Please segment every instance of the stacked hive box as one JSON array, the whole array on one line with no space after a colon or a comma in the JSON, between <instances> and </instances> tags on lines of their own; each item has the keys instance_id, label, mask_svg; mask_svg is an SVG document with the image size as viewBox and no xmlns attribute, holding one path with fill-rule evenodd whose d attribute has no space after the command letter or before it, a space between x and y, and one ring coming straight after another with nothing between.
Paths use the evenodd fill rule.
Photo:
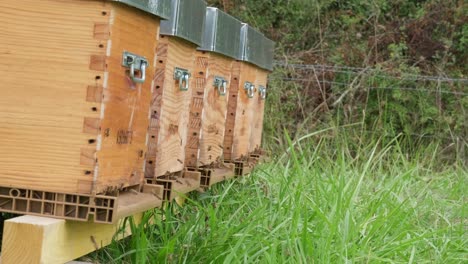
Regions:
<instances>
[{"instance_id":1,"label":"stacked hive box","mask_svg":"<svg viewBox=\"0 0 468 264\"><path fill-rule=\"evenodd\" d=\"M140 191L160 193L159 186L144 185L144 162L152 81L154 77L155 49L157 45L160 18L169 16L171 0L146 1L132 0L100 1L22 0L0 2L0 36L1 81L0 94L0 211L54 216L67 219L86 220L92 214L96 222L111 222L123 212L130 213L136 207L156 207L161 201L152 195L143 195ZM133 187L139 194L135 196L117 193ZM135 199L141 201L134 205Z\"/></svg>"},{"instance_id":2,"label":"stacked hive box","mask_svg":"<svg viewBox=\"0 0 468 264\"><path fill-rule=\"evenodd\" d=\"M223 154L223 144L226 121L227 106L229 94L228 87L231 77L232 66L237 58L240 45L241 22L216 8L209 7L206 11L206 17L202 45L196 55L196 75L195 80L196 84L192 93L191 113L189 123L189 139L186 151L186 166L191 169L201 171L201 187L208 187L215 183L234 176L234 166L224 163Z\"/></svg>"},{"instance_id":3,"label":"stacked hive box","mask_svg":"<svg viewBox=\"0 0 468 264\"><path fill-rule=\"evenodd\" d=\"M230 95L228 105L228 113L226 125L226 132L224 140L224 157L226 161L234 163L236 167L235 170L236 175L242 175L248 173L251 169L253 165L250 156L254 150L259 149L260 145L262 131L264 99L266 95L266 84L267 70L271 69L273 50L273 42L267 39L260 33L247 24L243 24L241 28L241 42L239 52L240 61L233 63L230 90ZM267 50L262 46L267 43Z\"/></svg>"},{"instance_id":4,"label":"stacked hive box","mask_svg":"<svg viewBox=\"0 0 468 264\"><path fill-rule=\"evenodd\" d=\"M185 171L185 148L187 144L187 135L192 91L197 85L197 79L199 72L195 70L195 52L201 41L205 17L206 3L200 0L173 0L172 5L172 11L169 20L161 22L161 37L157 49L157 58L151 109L151 120L149 130L149 145L145 173L148 182L161 184L165 186L165 198L170 200L180 193L185 193L200 187L200 172Z\"/></svg>"},{"instance_id":5,"label":"stacked hive box","mask_svg":"<svg viewBox=\"0 0 468 264\"><path fill-rule=\"evenodd\" d=\"M249 146L250 157L256 160L263 154L261 147L263 127L263 122L265 102L267 91L267 82L268 74L272 71L273 63L274 42L257 32L252 30L246 30L247 35L245 36L249 39L254 39L258 46L252 47L244 46L244 60L253 62L256 66L256 77L255 86L257 88L253 98L253 107L252 114L253 112L252 126ZM250 41L246 41L246 43L251 43Z\"/></svg>"}]
</instances>

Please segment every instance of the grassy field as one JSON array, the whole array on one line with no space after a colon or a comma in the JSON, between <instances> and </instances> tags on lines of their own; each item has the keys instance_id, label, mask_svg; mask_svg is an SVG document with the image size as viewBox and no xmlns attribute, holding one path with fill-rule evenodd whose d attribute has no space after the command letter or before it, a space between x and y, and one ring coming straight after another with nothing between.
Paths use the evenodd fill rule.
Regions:
<instances>
[{"instance_id":1,"label":"grassy field","mask_svg":"<svg viewBox=\"0 0 468 264\"><path fill-rule=\"evenodd\" d=\"M219 184L206 192L190 194L182 208L174 204L164 212L159 210L147 215L147 222L154 217L157 224L152 226L142 224L138 226L133 225L134 235L90 256L95 261L106 263L247 263L255 262L268 263L466 263L468 257L466 232L465 199L467 172L460 157L451 163L441 162L440 155L442 151L435 142L406 153L402 149L402 140L381 138L362 141L345 135L316 137L311 134L293 142L286 140L290 146L270 161L259 166L251 176Z\"/></svg>"}]
</instances>

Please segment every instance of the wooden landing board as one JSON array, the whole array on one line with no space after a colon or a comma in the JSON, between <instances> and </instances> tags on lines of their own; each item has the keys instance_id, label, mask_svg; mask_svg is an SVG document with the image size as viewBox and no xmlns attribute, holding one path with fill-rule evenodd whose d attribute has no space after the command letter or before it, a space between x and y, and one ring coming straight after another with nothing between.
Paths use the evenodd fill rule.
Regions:
<instances>
[{"instance_id":1,"label":"wooden landing board","mask_svg":"<svg viewBox=\"0 0 468 264\"><path fill-rule=\"evenodd\" d=\"M153 63L159 25L159 19L123 5L104 1L21 0L12 2L0 1L0 61L1 84L0 94L0 186L13 187L65 193L102 193L123 187L142 183L150 98L150 89L154 71ZM150 63L148 71L148 81L143 84L136 84L130 81L121 63L123 49L147 57Z\"/></svg>"},{"instance_id":2,"label":"wooden landing board","mask_svg":"<svg viewBox=\"0 0 468 264\"><path fill-rule=\"evenodd\" d=\"M186 166L196 168L222 162L225 126L226 122L227 105L229 96L229 89L223 96L218 90L214 83L216 77L222 78L228 82L228 88L231 77L231 71L234 60L224 56L213 53L197 51L196 56L196 83L192 92L192 96L189 125L188 143L186 149L186 158L185 162Z\"/></svg>"},{"instance_id":3,"label":"wooden landing board","mask_svg":"<svg viewBox=\"0 0 468 264\"><path fill-rule=\"evenodd\" d=\"M259 87L262 86L266 88L267 83L267 79L269 72L261 69L257 69L256 79L255 84L257 91L254 96L253 105L253 119L251 132L249 152L252 153L260 150L262 140L263 126L264 114L265 100L261 98L261 95L259 91Z\"/></svg>"},{"instance_id":4,"label":"wooden landing board","mask_svg":"<svg viewBox=\"0 0 468 264\"><path fill-rule=\"evenodd\" d=\"M122 225L121 222L111 225L86 222L80 222L34 216L22 216L5 221L2 245L2 264L19 263L34 263L61 264L71 261L110 244L114 236ZM129 226L115 238L121 239L131 234ZM143 213L133 215L136 224L140 223Z\"/></svg>"},{"instance_id":5,"label":"wooden landing board","mask_svg":"<svg viewBox=\"0 0 468 264\"><path fill-rule=\"evenodd\" d=\"M224 141L224 159L227 161L233 161L248 157L250 144L251 131L253 119L253 112L254 98L248 98L247 92L244 88L245 81L255 84L257 68L249 63L237 61L233 63L229 94L228 108Z\"/></svg>"},{"instance_id":6,"label":"wooden landing board","mask_svg":"<svg viewBox=\"0 0 468 264\"><path fill-rule=\"evenodd\" d=\"M183 170L185 157L185 147L187 143L187 135L191 95L194 84L195 77L197 73L193 72L196 47L195 45L175 37L161 36L157 51L157 63L154 84L153 96L151 106L151 119L149 133L149 142L145 176L151 178L165 175ZM179 82L174 79L174 71L176 67L189 70L191 74L189 89L185 91L180 90L179 86Z\"/></svg>"}]
</instances>

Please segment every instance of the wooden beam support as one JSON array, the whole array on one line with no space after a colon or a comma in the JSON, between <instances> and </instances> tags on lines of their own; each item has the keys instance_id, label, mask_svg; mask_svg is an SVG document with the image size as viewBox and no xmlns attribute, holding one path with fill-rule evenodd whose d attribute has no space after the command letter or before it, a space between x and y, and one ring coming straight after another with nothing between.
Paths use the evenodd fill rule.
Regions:
<instances>
[{"instance_id":1,"label":"wooden beam support","mask_svg":"<svg viewBox=\"0 0 468 264\"><path fill-rule=\"evenodd\" d=\"M121 226L121 221L114 224L99 224L90 222L66 221L66 220L24 215L5 221L2 246L2 264L19 263L41 263L62 264L80 257L110 244L114 236ZM117 239L121 239L131 234L128 226L124 232ZM135 222L140 223L143 213L133 215Z\"/></svg>"},{"instance_id":2,"label":"wooden beam support","mask_svg":"<svg viewBox=\"0 0 468 264\"><path fill-rule=\"evenodd\" d=\"M2 264L17 263L66 263L110 244L115 234L122 226L122 222L126 216L133 216L137 225L141 220L143 212L151 208L162 206L163 187L158 185L145 184L143 189L144 193L132 192L123 193L118 197L116 217L119 220L112 224L102 223L74 221L27 215L7 220L4 225L2 248ZM124 232L120 233L116 239L121 239L131 234L129 227L127 226Z\"/></svg>"}]
</instances>

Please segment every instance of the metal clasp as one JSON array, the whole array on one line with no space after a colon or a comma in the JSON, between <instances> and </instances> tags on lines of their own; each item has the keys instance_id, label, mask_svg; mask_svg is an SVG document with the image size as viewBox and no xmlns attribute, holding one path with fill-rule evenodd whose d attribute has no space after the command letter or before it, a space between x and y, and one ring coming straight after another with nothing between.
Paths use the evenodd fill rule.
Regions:
<instances>
[{"instance_id":1,"label":"metal clasp","mask_svg":"<svg viewBox=\"0 0 468 264\"><path fill-rule=\"evenodd\" d=\"M126 51L123 52L122 66L127 67L125 68L130 68L130 72L129 73L132 80L137 83L141 83L145 82L146 76L146 69L148 65L148 62L146 58ZM136 77L135 74L136 70L141 72L141 77Z\"/></svg>"},{"instance_id":2,"label":"metal clasp","mask_svg":"<svg viewBox=\"0 0 468 264\"><path fill-rule=\"evenodd\" d=\"M246 90L248 98L252 98L254 97L254 93L255 85L250 82L245 82L244 85L244 89Z\"/></svg>"},{"instance_id":3,"label":"metal clasp","mask_svg":"<svg viewBox=\"0 0 468 264\"><path fill-rule=\"evenodd\" d=\"M214 85L217 89L219 93L220 96L225 96L227 91L227 81L222 77L215 76L214 79Z\"/></svg>"},{"instance_id":4,"label":"metal clasp","mask_svg":"<svg viewBox=\"0 0 468 264\"><path fill-rule=\"evenodd\" d=\"M189 79L191 75L188 70L176 67L174 71L174 79L178 81L179 83L179 89L182 91L187 91L189 88Z\"/></svg>"},{"instance_id":5,"label":"metal clasp","mask_svg":"<svg viewBox=\"0 0 468 264\"><path fill-rule=\"evenodd\" d=\"M265 100L266 98L266 87L264 86L259 85L259 90L260 98L261 100Z\"/></svg>"}]
</instances>

